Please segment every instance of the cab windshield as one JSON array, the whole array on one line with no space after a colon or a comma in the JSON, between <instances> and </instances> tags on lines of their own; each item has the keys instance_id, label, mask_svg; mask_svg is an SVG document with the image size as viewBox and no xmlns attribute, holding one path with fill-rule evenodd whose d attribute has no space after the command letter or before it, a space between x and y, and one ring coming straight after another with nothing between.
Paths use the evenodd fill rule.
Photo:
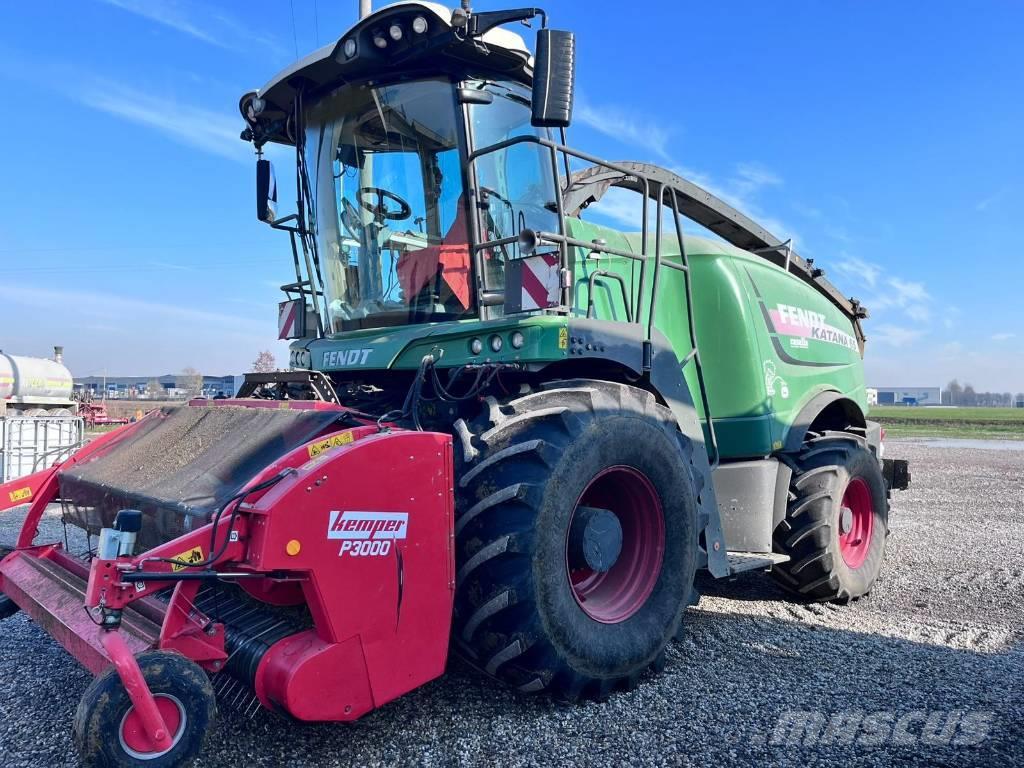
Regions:
<instances>
[{"instance_id":1,"label":"cab windshield","mask_svg":"<svg viewBox=\"0 0 1024 768\"><path fill-rule=\"evenodd\" d=\"M461 173L460 129L453 85L449 80L435 79L381 86L345 85L327 96L306 111L305 155L330 331L460 319L474 315L467 212Z\"/></svg>"}]
</instances>

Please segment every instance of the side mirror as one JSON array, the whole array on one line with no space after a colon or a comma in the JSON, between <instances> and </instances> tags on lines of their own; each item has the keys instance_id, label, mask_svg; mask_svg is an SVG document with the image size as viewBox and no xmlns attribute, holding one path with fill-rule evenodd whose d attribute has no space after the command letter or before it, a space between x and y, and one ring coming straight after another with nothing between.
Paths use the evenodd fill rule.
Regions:
<instances>
[{"instance_id":1,"label":"side mirror","mask_svg":"<svg viewBox=\"0 0 1024 768\"><path fill-rule=\"evenodd\" d=\"M265 159L257 160L256 186L257 218L266 223L272 223L276 220L277 197L276 179L272 163Z\"/></svg>"},{"instance_id":2,"label":"side mirror","mask_svg":"<svg viewBox=\"0 0 1024 768\"><path fill-rule=\"evenodd\" d=\"M537 31L532 98L532 125L536 127L553 127L564 128L569 126L572 115L574 91L575 41L572 32L544 28Z\"/></svg>"}]
</instances>

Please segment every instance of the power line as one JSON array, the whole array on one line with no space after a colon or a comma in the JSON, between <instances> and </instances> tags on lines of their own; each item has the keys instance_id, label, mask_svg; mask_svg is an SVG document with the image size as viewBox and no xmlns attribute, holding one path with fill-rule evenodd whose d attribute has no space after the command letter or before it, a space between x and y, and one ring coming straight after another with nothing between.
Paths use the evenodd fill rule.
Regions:
<instances>
[{"instance_id":1,"label":"power line","mask_svg":"<svg viewBox=\"0 0 1024 768\"><path fill-rule=\"evenodd\" d=\"M290 4L291 18L293 34L293 39L295 50L295 56L297 60L299 57L299 52L297 40L296 24L295 20L294 7L294 0L289 0Z\"/></svg>"},{"instance_id":2,"label":"power line","mask_svg":"<svg viewBox=\"0 0 1024 768\"><path fill-rule=\"evenodd\" d=\"M316 44L319 48L319 40L318 15L318 0L314 0L314 21Z\"/></svg>"}]
</instances>

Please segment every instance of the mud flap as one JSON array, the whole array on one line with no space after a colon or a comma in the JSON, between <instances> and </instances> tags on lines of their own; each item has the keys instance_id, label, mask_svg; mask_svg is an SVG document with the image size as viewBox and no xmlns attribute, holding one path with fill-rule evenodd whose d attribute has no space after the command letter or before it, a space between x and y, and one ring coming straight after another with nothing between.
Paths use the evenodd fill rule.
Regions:
<instances>
[{"instance_id":1,"label":"mud flap","mask_svg":"<svg viewBox=\"0 0 1024 768\"><path fill-rule=\"evenodd\" d=\"M908 461L899 459L883 459L883 476L888 490L905 490L909 487L911 480Z\"/></svg>"}]
</instances>

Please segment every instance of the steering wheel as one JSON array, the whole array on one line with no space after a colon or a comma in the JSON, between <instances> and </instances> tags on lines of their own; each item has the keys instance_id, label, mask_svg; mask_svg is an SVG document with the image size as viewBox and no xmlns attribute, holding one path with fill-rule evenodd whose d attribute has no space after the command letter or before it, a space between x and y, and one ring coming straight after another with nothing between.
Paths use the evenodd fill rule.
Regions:
<instances>
[{"instance_id":1,"label":"steering wheel","mask_svg":"<svg viewBox=\"0 0 1024 768\"><path fill-rule=\"evenodd\" d=\"M358 190L356 196L362 207L376 218L382 220L399 221L409 218L412 213L411 205L395 193L378 187L363 187ZM397 210L388 210L385 204L385 198L393 201L399 206ZM375 205L361 198L368 193L376 195Z\"/></svg>"},{"instance_id":2,"label":"steering wheel","mask_svg":"<svg viewBox=\"0 0 1024 768\"><path fill-rule=\"evenodd\" d=\"M381 225L385 220L397 221L407 219L412 216L412 209L408 202L393 192L377 187L362 187L356 192L356 196L363 209L373 215L375 224ZM344 196L341 201L342 205L341 221L346 230L356 239L362 241L365 228L359 210ZM386 199L392 200L399 205L398 210L389 210L384 203ZM368 193L376 196L375 204L361 198Z\"/></svg>"}]
</instances>

